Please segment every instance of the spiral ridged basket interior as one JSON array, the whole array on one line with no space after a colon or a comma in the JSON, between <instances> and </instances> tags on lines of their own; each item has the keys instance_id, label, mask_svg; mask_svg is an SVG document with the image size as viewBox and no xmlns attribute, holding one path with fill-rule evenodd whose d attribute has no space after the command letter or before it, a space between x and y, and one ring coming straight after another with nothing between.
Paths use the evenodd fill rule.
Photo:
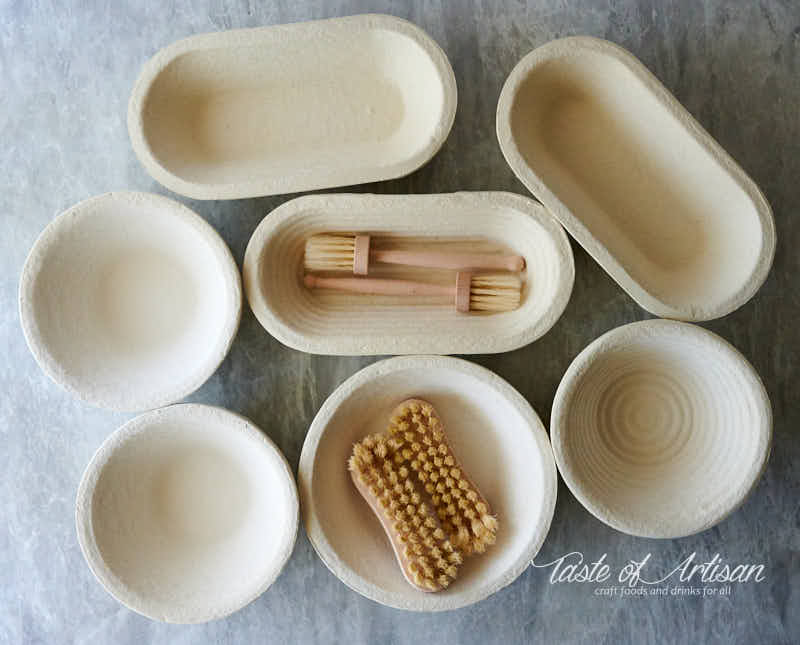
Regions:
<instances>
[{"instance_id":1,"label":"spiral ridged basket interior","mask_svg":"<svg viewBox=\"0 0 800 645\"><path fill-rule=\"evenodd\" d=\"M692 325L670 321L652 320L619 327L595 341L573 362L560 385L553 408L551 436L559 470L572 492L598 518L623 532L650 537L678 537L704 530L727 516L745 499L763 470L769 452L771 433L771 410L765 391L755 371L735 349L712 333Z\"/></svg>"}]
</instances>

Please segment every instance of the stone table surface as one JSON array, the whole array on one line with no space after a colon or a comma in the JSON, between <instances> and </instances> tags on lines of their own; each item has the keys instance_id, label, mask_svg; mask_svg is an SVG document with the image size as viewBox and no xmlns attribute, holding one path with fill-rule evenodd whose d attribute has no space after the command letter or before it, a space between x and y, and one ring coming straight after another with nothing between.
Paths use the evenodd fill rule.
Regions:
<instances>
[{"instance_id":1,"label":"stone table surface","mask_svg":"<svg viewBox=\"0 0 800 645\"><path fill-rule=\"evenodd\" d=\"M587 0L419 0L219 1L0 0L0 510L0 643L215 643L219 642L388 643L586 642L591 643L800 643L800 408L797 404L800 327L800 2L796 0L729 1ZM43 227L65 208L89 196L115 189L138 189L170 194L149 177L130 150L125 119L128 96L141 65L162 46L189 34L369 12L391 13L418 23L440 43L454 66L460 100L453 130L440 153L425 167L403 179L358 187L355 191L417 193L499 189L526 193L502 158L494 133L496 103L504 79L524 53L554 38L582 33L613 40L637 55L759 184L774 208L779 242L773 270L760 292L736 313L704 325L742 350L764 380L774 409L774 445L768 468L753 494L733 516L703 534L678 540L643 540L623 535L592 518L561 483L552 529L536 561L543 564L574 550L618 565L651 554L655 569L665 570L694 552L703 560L717 553L728 563L764 563L766 579L758 584L732 584L730 594L713 597L598 597L592 583L550 584L549 569L528 569L514 584L475 606L443 614L413 614L382 607L348 590L320 562L302 531L290 562L275 584L252 604L229 618L204 625L180 626L155 623L120 606L96 583L81 557L74 529L74 498L82 470L103 439L130 416L86 407L49 381L38 368L24 342L17 314L18 279L26 254ZM230 355L211 379L187 400L221 405L250 417L277 443L295 468L308 426L324 399L347 377L378 358L315 357L286 348L270 337L247 309ZM555 389L570 362L593 338L618 325L648 317L575 243L576 287L563 317L544 338L508 354L469 357L504 377L526 397L547 424ZM236 201L183 201L216 226L240 263L250 234L266 214L292 195Z\"/></svg>"}]
</instances>

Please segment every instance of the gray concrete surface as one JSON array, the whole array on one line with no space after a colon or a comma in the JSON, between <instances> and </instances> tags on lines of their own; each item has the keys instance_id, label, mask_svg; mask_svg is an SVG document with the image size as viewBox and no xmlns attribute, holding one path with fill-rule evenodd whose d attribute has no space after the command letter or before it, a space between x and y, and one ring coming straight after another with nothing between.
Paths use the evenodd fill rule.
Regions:
<instances>
[{"instance_id":1,"label":"gray concrete surface","mask_svg":"<svg viewBox=\"0 0 800 645\"><path fill-rule=\"evenodd\" d=\"M796 0L669 2L642 0L497 2L490 0L230 2L85 0L65 2L0 0L0 523L0 642L7 643L380 643L686 643L800 643L800 411L797 382L800 339L800 231L798 189L800 169L800 4ZM59 212L81 199L113 189L140 189L169 194L146 174L130 150L125 122L126 102L141 64L161 46L194 33L367 12L388 12L417 22L441 44L453 63L459 88L459 110L448 142L430 164L407 178L357 188L374 192L442 192L466 189L501 189L526 193L504 162L494 136L495 106L503 80L520 57L549 39L572 34L597 35L621 44L638 56L760 184L774 208L779 239L773 271L757 297L735 313L706 325L730 341L749 358L766 383L775 413L775 444L766 474L742 509L714 529L682 540L656 541L627 537L594 520L561 484L553 528L537 560L543 563L575 550L619 565L652 552L653 567L663 569L690 554L765 565L765 582L732 585L730 595L714 597L605 598L594 595L595 584L550 584L547 570L528 569L513 585L476 606L441 615L415 615L384 608L351 592L326 570L302 533L285 572L265 595L226 620L190 627L156 624L121 607L95 582L82 559L75 535L72 505L82 470L102 440L129 416L85 407L45 378L25 346L16 308L18 279L26 254L41 229ZM287 349L270 338L246 310L233 350L215 375L190 400L222 405L253 418L296 465L306 430L322 401L343 379L377 358L315 357ZM512 382L547 422L555 389L570 360L600 332L647 315L575 244L577 278L572 300L560 322L541 340L509 354L471 357ZM186 202L219 229L240 264L246 243L261 217L291 196L228 202Z\"/></svg>"}]
</instances>

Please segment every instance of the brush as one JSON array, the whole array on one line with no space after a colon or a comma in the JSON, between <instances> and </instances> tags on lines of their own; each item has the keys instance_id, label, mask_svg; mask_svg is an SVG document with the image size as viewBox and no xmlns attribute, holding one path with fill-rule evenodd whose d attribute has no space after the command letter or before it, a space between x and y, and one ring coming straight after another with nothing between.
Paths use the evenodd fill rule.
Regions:
<instances>
[{"instance_id":1,"label":"brush","mask_svg":"<svg viewBox=\"0 0 800 645\"><path fill-rule=\"evenodd\" d=\"M464 556L485 551L496 539L498 523L485 499L466 475L454 455L447 439L442 422L431 404L421 399L408 399L394 409L386 434L370 435L354 445L348 466L354 484L376 515L390 540L396 558L407 581L421 591L432 592L444 590L456 577Z\"/></svg>"},{"instance_id":2,"label":"brush","mask_svg":"<svg viewBox=\"0 0 800 645\"><path fill-rule=\"evenodd\" d=\"M526 266L523 256L512 255L469 253L449 253L426 251L411 251L380 249L370 249L370 235L318 234L308 238L305 247L304 263L307 271L351 271L357 275L367 275L370 262L375 262L440 269L461 270L475 269L519 272Z\"/></svg>"},{"instance_id":3,"label":"brush","mask_svg":"<svg viewBox=\"0 0 800 645\"><path fill-rule=\"evenodd\" d=\"M346 277L338 278L317 276L312 274L306 274L304 281L305 286L310 289L321 288L375 295L418 296L449 296L454 298L456 310L460 312L478 311L491 312L502 312L514 310L520 305L522 282L518 276L509 274L472 274L468 272L458 272L454 286L402 280Z\"/></svg>"},{"instance_id":4,"label":"brush","mask_svg":"<svg viewBox=\"0 0 800 645\"><path fill-rule=\"evenodd\" d=\"M401 442L399 464L408 464L416 479L428 495L443 529L453 546L465 555L484 552L488 546L495 543L498 521L492 514L488 503L474 484L467 476L456 458L448 441L443 424L431 403L420 399L410 399L399 404L392 414L388 432L389 436Z\"/></svg>"},{"instance_id":5,"label":"brush","mask_svg":"<svg viewBox=\"0 0 800 645\"><path fill-rule=\"evenodd\" d=\"M433 592L443 590L455 579L462 560L461 553L453 546L435 514L423 498L408 465L403 464L399 449L402 444L398 439L378 434L369 436L354 445L348 464L352 480L379 520L390 541L396 558L404 576L411 585L424 592Z\"/></svg>"}]
</instances>

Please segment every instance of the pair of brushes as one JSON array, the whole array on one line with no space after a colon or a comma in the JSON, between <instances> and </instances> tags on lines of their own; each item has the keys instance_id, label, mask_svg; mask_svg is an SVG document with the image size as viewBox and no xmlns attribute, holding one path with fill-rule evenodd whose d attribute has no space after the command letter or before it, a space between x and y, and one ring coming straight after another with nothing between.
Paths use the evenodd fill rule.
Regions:
<instances>
[{"instance_id":1,"label":"pair of brushes","mask_svg":"<svg viewBox=\"0 0 800 645\"><path fill-rule=\"evenodd\" d=\"M474 274L467 272L458 272L455 285L441 285L404 280L344 277L323 277L312 274L305 274L304 285L310 289L320 288L374 295L417 296L448 296L453 298L456 310L463 313L471 311L498 312L512 311L520 305L522 282L518 276L511 274Z\"/></svg>"},{"instance_id":2,"label":"pair of brushes","mask_svg":"<svg viewBox=\"0 0 800 645\"><path fill-rule=\"evenodd\" d=\"M452 451L441 420L430 403L421 399L408 399L394 410L387 433L368 436L355 444L348 465L353 483L379 520L389 539L404 577L414 587L425 592L436 592L447 588L456 578L464 557L483 552L496 541L498 522L486 500L475 485L467 476Z\"/></svg>"},{"instance_id":3,"label":"pair of brushes","mask_svg":"<svg viewBox=\"0 0 800 645\"><path fill-rule=\"evenodd\" d=\"M357 275L367 275L370 262L375 262L459 271L473 269L505 270L512 272L519 272L525 268L525 259L518 255L483 254L477 253L448 253L425 251L411 251L370 249L370 235L319 234L306 239L304 262L307 271L351 271Z\"/></svg>"}]
</instances>

